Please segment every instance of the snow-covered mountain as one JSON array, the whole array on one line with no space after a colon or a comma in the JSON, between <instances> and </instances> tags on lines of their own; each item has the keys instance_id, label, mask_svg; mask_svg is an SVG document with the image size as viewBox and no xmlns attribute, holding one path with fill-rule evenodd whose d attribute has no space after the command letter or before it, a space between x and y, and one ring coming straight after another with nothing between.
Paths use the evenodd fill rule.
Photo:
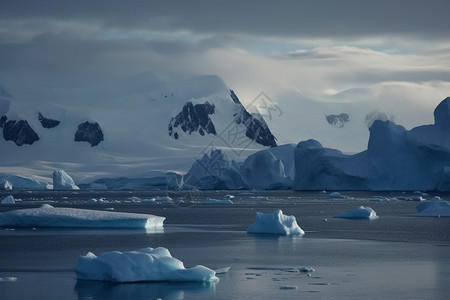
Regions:
<instances>
[{"instance_id":1,"label":"snow-covered mountain","mask_svg":"<svg viewBox=\"0 0 450 300\"><path fill-rule=\"evenodd\" d=\"M121 177L145 178L155 171L187 171L194 161L212 150L220 149L235 160L243 160L247 155L268 147L276 146L276 140L263 118L259 115L249 113L233 91L232 92L218 76L163 76L149 72L104 85L95 89L57 89L47 92L52 96L42 101L26 101L13 97L4 87L0 87L0 174L31 174L50 178L55 169L65 170L79 183L91 182L95 179Z\"/></svg>"}]
</instances>

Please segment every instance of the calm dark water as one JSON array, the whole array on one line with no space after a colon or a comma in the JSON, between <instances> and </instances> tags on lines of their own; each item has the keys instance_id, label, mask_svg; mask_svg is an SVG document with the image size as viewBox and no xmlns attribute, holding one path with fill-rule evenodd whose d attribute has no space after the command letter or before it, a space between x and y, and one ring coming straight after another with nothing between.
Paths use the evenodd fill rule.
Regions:
<instances>
[{"instance_id":1,"label":"calm dark water","mask_svg":"<svg viewBox=\"0 0 450 300\"><path fill-rule=\"evenodd\" d=\"M405 215L415 213L418 202L393 200L389 201L371 201L378 195L385 200L416 195L396 192L373 193L363 192L341 192L354 199L346 200L330 199L328 195L315 192L271 191L249 193L237 191L187 192L127 191L75 192L0 192L0 199L9 194L20 200L16 205L1 205L0 211L33 207L46 203L56 206L95 209L113 208L117 211L154 214L167 217L164 230L157 232L137 230L22 228L0 228L0 299L243 299L354 298L387 299L391 298L445 299L450 291L450 218L413 218ZM77 281L73 269L79 256L91 251L97 255L110 250L124 251L160 246L168 248L173 256L183 261L186 267L201 264L211 268L232 267L227 274L219 275L220 281L214 284L192 283L151 283L115 284L104 282ZM285 214L295 216L299 225L307 233L302 237L293 237L247 234L246 229L254 220L256 211L271 212L281 208ZM380 217L376 221L333 219L336 214L361 205L372 207ZM201 204L206 198L223 199L226 194L234 194L233 205ZM149 199L157 196L171 196L173 202L133 202L132 198ZM313 267L316 271L309 275L297 271L300 266ZM105 203L92 203L91 198L104 198ZM447 201L447 194L438 194Z\"/></svg>"}]
</instances>

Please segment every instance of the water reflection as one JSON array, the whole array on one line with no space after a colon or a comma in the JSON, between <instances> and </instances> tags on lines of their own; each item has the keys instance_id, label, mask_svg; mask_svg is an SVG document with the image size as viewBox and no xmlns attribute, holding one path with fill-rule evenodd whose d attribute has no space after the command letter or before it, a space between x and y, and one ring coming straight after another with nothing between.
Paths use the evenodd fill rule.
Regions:
<instances>
[{"instance_id":1,"label":"water reflection","mask_svg":"<svg viewBox=\"0 0 450 300\"><path fill-rule=\"evenodd\" d=\"M154 282L132 283L117 283L98 281L77 280L76 284L74 288L75 292L78 296L78 299L90 299L94 300L107 299L115 300L132 299L185 299L185 296L189 296L189 298L201 298L210 299L215 297L215 283L199 282L184 282L180 283L172 282Z\"/></svg>"}]
</instances>

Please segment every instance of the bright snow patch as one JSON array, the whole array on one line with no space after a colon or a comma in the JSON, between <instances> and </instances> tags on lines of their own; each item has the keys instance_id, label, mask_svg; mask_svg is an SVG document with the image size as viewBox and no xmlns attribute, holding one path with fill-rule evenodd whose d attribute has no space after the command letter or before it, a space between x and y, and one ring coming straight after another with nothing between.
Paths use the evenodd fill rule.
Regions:
<instances>
[{"instance_id":1,"label":"bright snow patch","mask_svg":"<svg viewBox=\"0 0 450 300\"><path fill-rule=\"evenodd\" d=\"M90 228L94 227L99 228L162 228L165 217L156 216L147 214L124 213L118 212L103 211L69 208L56 208L47 204L43 204L40 208L24 209L5 212L0 214L0 226L35 227L79 227Z\"/></svg>"},{"instance_id":2,"label":"bright snow patch","mask_svg":"<svg viewBox=\"0 0 450 300\"><path fill-rule=\"evenodd\" d=\"M372 208L368 207L361 206L358 208L345 211L335 216L335 218L358 219L367 219L374 220L378 218L375 211Z\"/></svg>"},{"instance_id":3,"label":"bright snow patch","mask_svg":"<svg viewBox=\"0 0 450 300\"><path fill-rule=\"evenodd\" d=\"M418 212L415 214L410 215L410 216L414 216L439 217L450 217L450 204L446 201L434 200L430 200L421 203L416 206L416 208Z\"/></svg>"},{"instance_id":4,"label":"bright snow patch","mask_svg":"<svg viewBox=\"0 0 450 300\"><path fill-rule=\"evenodd\" d=\"M255 223L249 226L247 230L248 233L265 233L285 235L304 235L304 232L297 224L295 216L290 216L284 215L281 210L277 210L272 213L266 213L256 212L256 218Z\"/></svg>"},{"instance_id":5,"label":"bright snow patch","mask_svg":"<svg viewBox=\"0 0 450 300\"><path fill-rule=\"evenodd\" d=\"M181 261L172 257L168 249L160 247L155 249L149 248L127 252L123 252L113 251L104 253L97 257L91 252L84 256L80 256L75 271L78 279L120 282L166 281L189 281L212 282L218 281L215 271L201 265L186 269Z\"/></svg>"},{"instance_id":6,"label":"bright snow patch","mask_svg":"<svg viewBox=\"0 0 450 300\"><path fill-rule=\"evenodd\" d=\"M79 190L79 188L74 182L72 178L63 170L55 170L53 173L53 189L56 190Z\"/></svg>"},{"instance_id":7,"label":"bright snow patch","mask_svg":"<svg viewBox=\"0 0 450 300\"><path fill-rule=\"evenodd\" d=\"M207 198L205 201L202 202L205 204L233 204L233 202L231 200L227 199L224 200L214 199Z\"/></svg>"},{"instance_id":8,"label":"bright snow patch","mask_svg":"<svg viewBox=\"0 0 450 300\"><path fill-rule=\"evenodd\" d=\"M1 204L15 204L15 200L13 196L11 195L9 195L7 196L1 200Z\"/></svg>"}]
</instances>

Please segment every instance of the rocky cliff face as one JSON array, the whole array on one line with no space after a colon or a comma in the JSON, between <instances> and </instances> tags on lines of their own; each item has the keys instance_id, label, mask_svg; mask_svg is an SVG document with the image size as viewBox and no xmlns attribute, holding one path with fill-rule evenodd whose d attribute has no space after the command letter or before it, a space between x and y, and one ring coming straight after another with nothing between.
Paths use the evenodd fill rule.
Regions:
<instances>
[{"instance_id":1,"label":"rocky cliff face","mask_svg":"<svg viewBox=\"0 0 450 300\"><path fill-rule=\"evenodd\" d=\"M59 125L60 123L60 121L46 118L40 113L39 112L38 118L43 128L47 128L48 129L53 128Z\"/></svg>"},{"instance_id":2,"label":"rocky cliff face","mask_svg":"<svg viewBox=\"0 0 450 300\"><path fill-rule=\"evenodd\" d=\"M93 123L87 121L83 123L81 123L78 127L78 129L75 134L75 138L74 141L79 142L85 141L86 142L90 143L92 147L97 146L104 139L103 137L103 133L101 129L99 124L97 122Z\"/></svg>"},{"instance_id":3,"label":"rocky cliff face","mask_svg":"<svg viewBox=\"0 0 450 300\"><path fill-rule=\"evenodd\" d=\"M17 146L21 146L25 144L30 145L39 140L39 137L35 131L34 131L26 120L18 120L20 121L12 120L7 121L4 118L3 131L3 136L6 141L13 141Z\"/></svg>"},{"instance_id":4,"label":"rocky cliff face","mask_svg":"<svg viewBox=\"0 0 450 300\"><path fill-rule=\"evenodd\" d=\"M214 114L215 106L210 104L207 101L203 104L197 104L195 105L191 102L186 103L183 107L181 112L177 114L174 118L172 118L169 124L169 135L174 136L175 139L178 139L179 135L176 129L180 128L184 132L191 134L193 132L197 132L203 136L207 133L216 135L216 130L212 121L209 116L210 115Z\"/></svg>"}]
</instances>

